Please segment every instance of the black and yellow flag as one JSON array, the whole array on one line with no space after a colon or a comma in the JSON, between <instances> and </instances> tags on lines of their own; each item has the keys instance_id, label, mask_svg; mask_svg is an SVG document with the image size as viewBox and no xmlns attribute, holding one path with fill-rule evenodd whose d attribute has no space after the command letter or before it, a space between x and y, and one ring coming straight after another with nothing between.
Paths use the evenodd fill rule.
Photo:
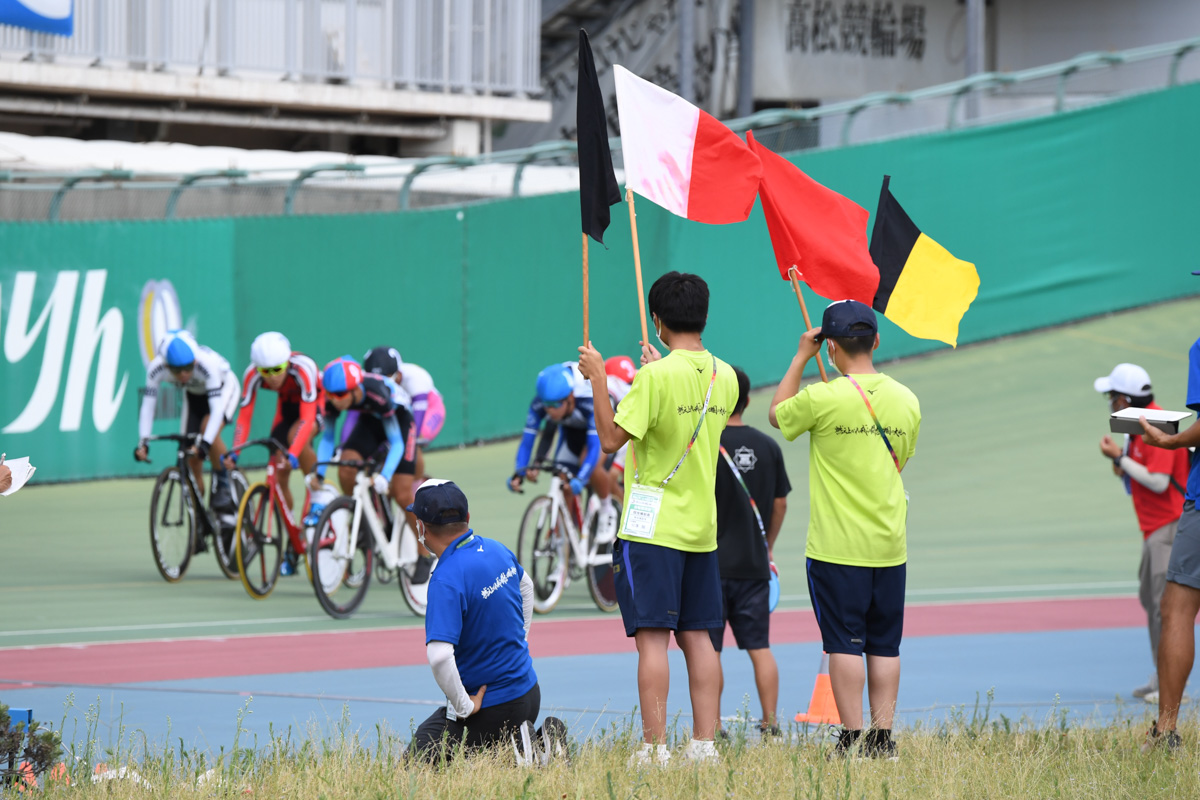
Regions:
<instances>
[{"instance_id":1,"label":"black and yellow flag","mask_svg":"<svg viewBox=\"0 0 1200 800\"><path fill-rule=\"evenodd\" d=\"M890 176L885 175L868 250L880 273L880 283L872 306L911 335L921 338L940 340L954 347L957 343L959 322L978 293L979 279L974 264L957 259L944 248L919 230L889 191Z\"/></svg>"}]
</instances>

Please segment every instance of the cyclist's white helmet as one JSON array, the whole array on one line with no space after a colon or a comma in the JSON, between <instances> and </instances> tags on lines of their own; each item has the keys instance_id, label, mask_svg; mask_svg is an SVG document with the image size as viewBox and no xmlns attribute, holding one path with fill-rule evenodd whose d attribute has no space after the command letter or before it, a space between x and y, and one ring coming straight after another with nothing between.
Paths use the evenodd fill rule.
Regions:
<instances>
[{"instance_id":1,"label":"cyclist's white helmet","mask_svg":"<svg viewBox=\"0 0 1200 800\"><path fill-rule=\"evenodd\" d=\"M195 340L188 331L180 329L168 330L158 344L157 353L162 357L169 367L183 367L193 363L195 359L195 354L199 347Z\"/></svg>"},{"instance_id":2,"label":"cyclist's white helmet","mask_svg":"<svg viewBox=\"0 0 1200 800\"><path fill-rule=\"evenodd\" d=\"M251 348L251 359L254 366L264 369L281 366L289 361L292 351L289 340L281 333L272 331L261 334L253 341Z\"/></svg>"}]
</instances>

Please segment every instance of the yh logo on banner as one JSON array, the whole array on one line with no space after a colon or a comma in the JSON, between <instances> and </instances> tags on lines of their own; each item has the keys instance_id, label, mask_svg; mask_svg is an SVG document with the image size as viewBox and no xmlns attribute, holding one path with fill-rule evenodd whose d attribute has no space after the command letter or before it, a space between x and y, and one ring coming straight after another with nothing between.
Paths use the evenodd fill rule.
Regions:
<instances>
[{"instance_id":1,"label":"yh logo on banner","mask_svg":"<svg viewBox=\"0 0 1200 800\"><path fill-rule=\"evenodd\" d=\"M69 37L73 34L73 0L0 0L0 24Z\"/></svg>"}]
</instances>

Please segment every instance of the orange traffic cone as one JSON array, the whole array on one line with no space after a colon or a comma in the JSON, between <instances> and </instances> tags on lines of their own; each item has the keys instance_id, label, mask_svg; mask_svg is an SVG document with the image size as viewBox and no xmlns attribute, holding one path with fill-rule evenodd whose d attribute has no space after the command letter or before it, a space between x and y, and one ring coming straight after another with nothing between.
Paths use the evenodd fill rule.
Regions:
<instances>
[{"instance_id":1,"label":"orange traffic cone","mask_svg":"<svg viewBox=\"0 0 1200 800\"><path fill-rule=\"evenodd\" d=\"M827 654L823 652L818 675L816 677L813 693L807 712L799 713L795 716L795 721L814 724L822 724L837 725L841 722L832 691L829 673L829 659Z\"/></svg>"}]
</instances>

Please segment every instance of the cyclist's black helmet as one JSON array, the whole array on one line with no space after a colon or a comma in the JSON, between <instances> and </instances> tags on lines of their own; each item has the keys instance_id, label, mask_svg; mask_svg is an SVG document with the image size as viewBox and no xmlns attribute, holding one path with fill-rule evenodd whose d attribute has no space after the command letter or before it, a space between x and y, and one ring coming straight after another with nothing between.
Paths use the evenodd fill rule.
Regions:
<instances>
[{"instance_id":1,"label":"cyclist's black helmet","mask_svg":"<svg viewBox=\"0 0 1200 800\"><path fill-rule=\"evenodd\" d=\"M365 355L363 361L363 368L368 372L383 375L390 377L401 369L402 360L397 350L393 348L380 346L369 350Z\"/></svg>"}]
</instances>

